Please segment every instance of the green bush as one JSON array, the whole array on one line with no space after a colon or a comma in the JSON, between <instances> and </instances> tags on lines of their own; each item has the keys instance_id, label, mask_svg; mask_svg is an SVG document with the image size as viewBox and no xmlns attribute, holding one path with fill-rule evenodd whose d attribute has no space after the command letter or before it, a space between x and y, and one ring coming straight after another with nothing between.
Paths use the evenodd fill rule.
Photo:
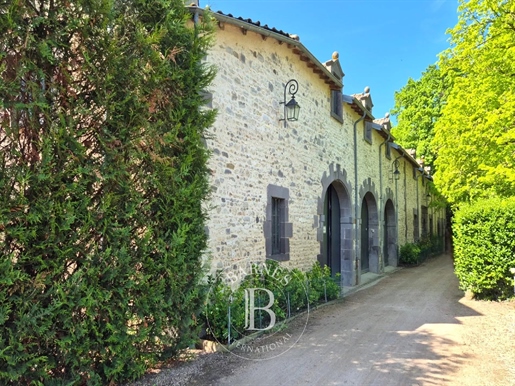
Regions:
<instances>
[{"instance_id":1,"label":"green bush","mask_svg":"<svg viewBox=\"0 0 515 386\"><path fill-rule=\"evenodd\" d=\"M94 385L118 383L140 377L149 366L181 351L198 336L196 319L203 305L201 254L206 242L204 214L201 204L209 192L207 162L208 155L202 143L203 133L213 120L213 112L203 110L202 90L208 86L214 74L202 64L210 42L204 26L187 27L190 16L182 0L111 1L65 0L30 2L15 0L2 3L0 14L0 113L0 384L5 385Z\"/></svg>"},{"instance_id":2,"label":"green bush","mask_svg":"<svg viewBox=\"0 0 515 386\"><path fill-rule=\"evenodd\" d=\"M513 296L513 276L508 270L515 266L515 197L507 199L494 199L482 201L471 205L462 206L455 214L453 223L454 245L454 257L455 271L460 283L460 289L470 291L479 299L505 299Z\"/></svg>"},{"instance_id":3,"label":"green bush","mask_svg":"<svg viewBox=\"0 0 515 386\"><path fill-rule=\"evenodd\" d=\"M327 296L327 300L331 300L335 299L339 296L340 290L339 284L340 274L337 274L334 279L331 276L330 268L327 266L321 267L319 263L315 262L312 267L311 270L306 273L308 284L308 292L310 303L313 304L324 301Z\"/></svg>"},{"instance_id":4,"label":"green bush","mask_svg":"<svg viewBox=\"0 0 515 386\"><path fill-rule=\"evenodd\" d=\"M427 258L442 253L443 251L443 238L435 235L431 237L426 237L415 243L408 243L401 246L400 253L399 264L409 266L418 265Z\"/></svg>"},{"instance_id":5,"label":"green bush","mask_svg":"<svg viewBox=\"0 0 515 386\"><path fill-rule=\"evenodd\" d=\"M421 256L421 249L419 245L415 243L407 243L400 247L400 254L399 263L402 265L415 265L419 263Z\"/></svg>"},{"instance_id":6,"label":"green bush","mask_svg":"<svg viewBox=\"0 0 515 386\"><path fill-rule=\"evenodd\" d=\"M290 280L285 288L285 292L288 294L290 302L290 310L291 314L297 313L305 309L307 305L307 296L306 277L305 273L297 269L291 270Z\"/></svg>"},{"instance_id":7,"label":"green bush","mask_svg":"<svg viewBox=\"0 0 515 386\"><path fill-rule=\"evenodd\" d=\"M274 294L274 303L270 309L276 314L277 320L285 320L288 316L288 308L291 316L306 309L319 303L338 298L340 294L339 275L335 278L331 277L330 269L326 266L322 268L316 261L311 270L305 273L297 269L289 270L282 267L275 260L267 260L264 265L253 265L251 271L241 282L237 289L231 289L230 285L224 282L222 273L218 273L215 277L210 279L211 286L203 315L208 337L222 343L227 343L229 332L229 305L231 318L230 328L231 340L239 338L247 333L245 329L245 290L252 288L266 288ZM265 305L269 300L269 296L256 290L255 304ZM269 324L269 314L264 312L257 317L257 322L264 326Z\"/></svg>"}]
</instances>

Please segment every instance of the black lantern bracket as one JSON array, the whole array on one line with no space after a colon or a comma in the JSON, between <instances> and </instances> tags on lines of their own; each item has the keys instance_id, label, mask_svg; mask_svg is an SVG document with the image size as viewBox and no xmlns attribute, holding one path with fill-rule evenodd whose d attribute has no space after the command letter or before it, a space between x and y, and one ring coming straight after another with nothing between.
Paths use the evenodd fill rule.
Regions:
<instances>
[{"instance_id":1,"label":"black lantern bracket","mask_svg":"<svg viewBox=\"0 0 515 386\"><path fill-rule=\"evenodd\" d=\"M290 79L286 84L284 88L284 100L279 103L284 105L284 117L278 121L284 121L284 127L286 127L288 121L297 121L299 115L300 109L300 105L296 102L295 97L296 92L297 94L298 88L298 82L294 79ZM287 103L287 93L291 98Z\"/></svg>"},{"instance_id":2,"label":"black lantern bracket","mask_svg":"<svg viewBox=\"0 0 515 386\"><path fill-rule=\"evenodd\" d=\"M397 182L400 178L401 174L399 169L400 163L398 159L395 159L392 163L391 177L390 179L391 181L396 180Z\"/></svg>"}]
</instances>

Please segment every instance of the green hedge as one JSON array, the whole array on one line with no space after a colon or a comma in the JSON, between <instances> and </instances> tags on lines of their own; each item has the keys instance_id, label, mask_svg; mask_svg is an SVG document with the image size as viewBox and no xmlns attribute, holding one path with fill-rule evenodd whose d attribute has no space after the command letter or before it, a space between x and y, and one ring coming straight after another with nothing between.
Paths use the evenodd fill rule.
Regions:
<instances>
[{"instance_id":1,"label":"green hedge","mask_svg":"<svg viewBox=\"0 0 515 386\"><path fill-rule=\"evenodd\" d=\"M187 25L191 17L182 0L113 0L35 1L10 0L2 3L0 14L0 138L0 385L108 385L138 378L153 364L178 353L198 337L196 321L204 303L201 258L206 243L205 216L201 203L209 192L206 150L202 142L203 134L213 121L213 111L204 111L201 91L210 84L214 73L202 63L209 46L209 31L199 24L196 28Z\"/></svg>"},{"instance_id":2,"label":"green hedge","mask_svg":"<svg viewBox=\"0 0 515 386\"><path fill-rule=\"evenodd\" d=\"M275 261L268 259L264 265L253 265L250 272L242 281L237 289L232 289L224 276L220 273L210 280L211 287L203 316L204 322L207 328L207 337L222 343L227 343L229 335L228 318L230 305L231 313L231 342L247 334L245 330L245 290L251 288L266 288L274 294L275 301L271 308L279 321L288 318L288 308L291 316L317 304L338 298L340 294L340 275L331 278L330 270L327 266L321 267L317 261L309 271L305 273L297 269L289 270L282 267ZM256 293L255 303L263 305L269 301L268 295ZM263 313L262 325L267 326L269 322L267 313Z\"/></svg>"},{"instance_id":3,"label":"green hedge","mask_svg":"<svg viewBox=\"0 0 515 386\"><path fill-rule=\"evenodd\" d=\"M433 237L423 239L418 242L414 243L407 243L400 247L400 253L399 264L402 265L409 266L418 265L427 258L441 253L443 252L443 238L438 236L431 236Z\"/></svg>"},{"instance_id":4,"label":"green hedge","mask_svg":"<svg viewBox=\"0 0 515 386\"><path fill-rule=\"evenodd\" d=\"M415 243L408 243L401 246L400 251L400 256L399 263L402 265L414 265L418 264L421 258L421 250L419 246Z\"/></svg>"},{"instance_id":5,"label":"green hedge","mask_svg":"<svg viewBox=\"0 0 515 386\"><path fill-rule=\"evenodd\" d=\"M471 291L477 299L505 299L513 296L513 276L508 269L515 267L515 197L507 199L494 199L478 202L472 205L462 206L455 214L453 223L455 272L459 280L461 289Z\"/></svg>"}]
</instances>

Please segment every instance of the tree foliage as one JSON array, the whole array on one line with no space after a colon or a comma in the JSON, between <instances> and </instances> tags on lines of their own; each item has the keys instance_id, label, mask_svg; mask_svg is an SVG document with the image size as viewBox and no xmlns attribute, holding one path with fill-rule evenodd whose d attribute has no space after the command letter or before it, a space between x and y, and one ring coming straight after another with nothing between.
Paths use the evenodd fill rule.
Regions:
<instances>
[{"instance_id":1,"label":"tree foliage","mask_svg":"<svg viewBox=\"0 0 515 386\"><path fill-rule=\"evenodd\" d=\"M411 148L416 150L418 156L424 156L426 165L433 166L436 155L432 142L434 135L434 125L441 115L441 110L445 102L450 86L450 80L445 73L441 71L437 65L430 65L418 80L408 79L408 83L399 91L395 92L395 107L392 114L396 115L397 124L392 130L392 132L398 142L405 148Z\"/></svg>"},{"instance_id":2,"label":"tree foliage","mask_svg":"<svg viewBox=\"0 0 515 386\"><path fill-rule=\"evenodd\" d=\"M139 377L153 362L173 354L190 343L202 301L200 256L206 242L201 204L207 193L207 153L201 142L204 130L213 121L213 112L203 112L201 92L210 82L214 73L201 62L210 43L205 25L187 26L189 15L181 0L58 0L50 1L13 0L0 6L0 384L61 384L103 384Z\"/></svg>"},{"instance_id":3,"label":"tree foliage","mask_svg":"<svg viewBox=\"0 0 515 386\"><path fill-rule=\"evenodd\" d=\"M442 111L442 115L435 125L434 145L437 152L435 182L445 196L454 204L492 196L504 197L515 195L515 7L514 1L471 0L461 2L459 8L459 23L450 31L452 47L442 55L440 61L441 69L451 77L453 85Z\"/></svg>"},{"instance_id":4,"label":"tree foliage","mask_svg":"<svg viewBox=\"0 0 515 386\"><path fill-rule=\"evenodd\" d=\"M407 148L415 148L418 155L425 155L426 164L434 167L436 188L454 205L486 197L498 196L503 197L515 195L515 25L515 3L510 0L497 1L489 0L460 0L457 25L448 31L451 37L451 47L442 53L437 64L429 66L418 81L409 79L407 85L395 94L396 104L393 113L397 115L398 125L392 130L398 142Z\"/></svg>"}]
</instances>

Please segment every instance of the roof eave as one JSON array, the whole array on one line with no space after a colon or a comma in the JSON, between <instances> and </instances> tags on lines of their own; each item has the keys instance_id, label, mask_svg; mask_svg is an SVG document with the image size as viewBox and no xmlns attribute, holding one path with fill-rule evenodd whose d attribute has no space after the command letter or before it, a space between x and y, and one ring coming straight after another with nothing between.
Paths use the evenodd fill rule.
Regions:
<instances>
[{"instance_id":1,"label":"roof eave","mask_svg":"<svg viewBox=\"0 0 515 386\"><path fill-rule=\"evenodd\" d=\"M344 94L343 97L343 101L351 106L351 107L357 114L361 116L366 112L366 117L367 117L372 120L374 120L375 119L371 112L363 106L363 104L358 99L353 96Z\"/></svg>"},{"instance_id":2,"label":"roof eave","mask_svg":"<svg viewBox=\"0 0 515 386\"><path fill-rule=\"evenodd\" d=\"M286 43L292 50L295 54L299 55L301 60L312 64L312 66L307 66L312 68L314 72L318 74L320 78L324 78L325 82L332 90L341 90L343 86L342 81L337 78L327 70L327 68L317 59L310 52L303 44L293 38L287 37L256 25L239 19L222 14L209 11L212 16L220 22L225 22L239 27L245 30L254 32L266 37L271 37L282 43ZM192 6L188 6L189 10L194 14L201 15L206 11L198 7Z\"/></svg>"}]
</instances>

